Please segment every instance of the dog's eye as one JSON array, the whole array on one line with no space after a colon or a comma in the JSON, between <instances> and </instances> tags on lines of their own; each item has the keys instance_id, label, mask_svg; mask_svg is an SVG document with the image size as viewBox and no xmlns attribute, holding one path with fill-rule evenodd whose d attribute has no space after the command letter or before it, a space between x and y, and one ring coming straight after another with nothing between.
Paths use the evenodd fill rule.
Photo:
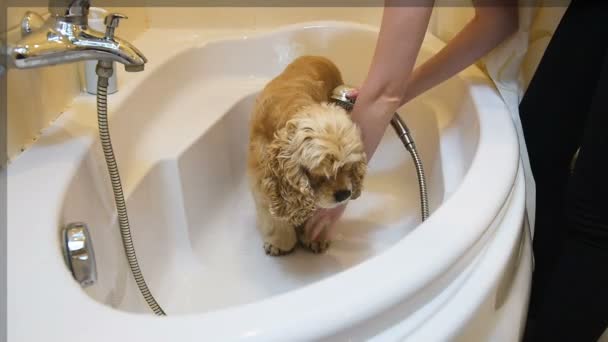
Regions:
<instances>
[{"instance_id":1,"label":"dog's eye","mask_svg":"<svg viewBox=\"0 0 608 342\"><path fill-rule=\"evenodd\" d=\"M316 187L318 187L327 182L329 180L325 177L321 176L317 176L309 174L308 176L311 186Z\"/></svg>"},{"instance_id":2,"label":"dog's eye","mask_svg":"<svg viewBox=\"0 0 608 342\"><path fill-rule=\"evenodd\" d=\"M309 169L303 166L301 166L301 169L304 174L309 178L311 178L311 174Z\"/></svg>"},{"instance_id":3,"label":"dog's eye","mask_svg":"<svg viewBox=\"0 0 608 342\"><path fill-rule=\"evenodd\" d=\"M316 186L320 186L327 183L328 181L328 179L324 177L320 178L317 178L316 182L315 183Z\"/></svg>"}]
</instances>

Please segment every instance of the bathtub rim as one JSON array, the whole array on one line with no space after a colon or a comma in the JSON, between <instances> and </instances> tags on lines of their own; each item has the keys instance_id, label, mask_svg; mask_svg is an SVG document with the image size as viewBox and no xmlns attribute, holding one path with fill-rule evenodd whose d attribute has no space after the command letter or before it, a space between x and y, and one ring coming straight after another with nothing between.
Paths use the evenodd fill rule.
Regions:
<instances>
[{"instance_id":1,"label":"bathtub rim","mask_svg":"<svg viewBox=\"0 0 608 342\"><path fill-rule=\"evenodd\" d=\"M252 303L205 313L181 314L160 319L151 315L138 315L115 309L93 300L73 282L60 257L59 245L46 246L41 253L50 252L56 255L49 267L54 272L63 269L65 277L56 272L51 279L63 293L54 299L67 311L87 311L87 319L77 319L86 325L101 319L117 327L125 323L140 333L145 330L150 337L175 336L172 332L161 332L169 328L189 330L204 325L209 333L220 338L249 338L270 339L285 335L313 338L346 328L382 311L395 302L412 295L436 278L464 254L467 248L476 242L490 225L506 200L515 180L519 156L517 140L510 115L499 94L481 70L472 67L459 74L463 82L471 86L470 79L486 79L478 94L471 90L471 97L482 108L488 107L491 112L478 113L480 140L469 169L457 189L427 221L386 251L333 276L283 294L270 297ZM64 195L72 178L97 137L94 125L87 133L66 146L62 145L58 153L67 153L76 165L61 164L64 171L54 183L43 183L39 190L55 194L55 201L47 201L36 216L16 217L9 214L8 227L8 261L19 255L9 242L14 241L17 227L26 224L40 231L48 230L48 218L53 218L53 222L60 222ZM419 269L418 273L388 272L390 281L370 283L365 290L368 295L362 300L352 288L345 288L338 285L357 283L383 271L391 271L392 260L407 256L423 241L435 241L445 230L446 218L458 218L453 225L465 226L469 233L450 237L450 245L435 246L443 252L425 272ZM19 212L19 204L26 200L10 189L35 186L12 171L44 153L44 146L35 144L7 167L8 202L9 212ZM249 35L247 39L262 39L294 30L331 26L335 28L378 31L374 26L344 22L320 21L288 25ZM69 110L39 139L44 142L50 132L62 129L61 125L80 114ZM492 158L493 143L511 141L510 146L503 146L502 158ZM428 33L424 44L436 52L444 44ZM114 99L116 106L127 98L138 82L123 87L121 96ZM310 298L332 298L332 307L314 305ZM293 325L279 324L264 313L271 313L275 317L290 317ZM20 274L22 280L24 274L9 261L7 267L10 275ZM468 203L481 203L482 214L461 205ZM211 40L199 45L189 45L181 52L194 47L198 48L215 41ZM9 298L9 315L18 311ZM41 319L53 313L42 309ZM155 68L161 67L170 56L166 56ZM417 275L416 281L409 281L412 274ZM67 303L57 298L73 298ZM219 41L238 40L220 37ZM138 80L142 82L147 78L145 73ZM337 320L347 312L349 317ZM309 326L313 326L317 329L311 333ZM41 235L55 234L55 230ZM489 93L494 96L483 99ZM485 134L490 129L493 134ZM296 324L305 321L306 325Z\"/></svg>"}]
</instances>

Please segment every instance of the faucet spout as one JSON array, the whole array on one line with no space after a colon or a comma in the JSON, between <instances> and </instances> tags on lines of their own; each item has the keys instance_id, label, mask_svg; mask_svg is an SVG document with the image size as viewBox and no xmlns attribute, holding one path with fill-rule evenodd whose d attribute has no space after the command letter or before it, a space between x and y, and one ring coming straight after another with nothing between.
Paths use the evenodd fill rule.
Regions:
<instances>
[{"instance_id":1,"label":"faucet spout","mask_svg":"<svg viewBox=\"0 0 608 342\"><path fill-rule=\"evenodd\" d=\"M146 57L130 43L120 38L90 29L86 22L86 16L84 23L78 21L66 20L67 16L51 16L41 27L29 33L9 50L10 64L19 69L31 68L89 60L100 60L113 61L123 64L127 71L141 71L147 61Z\"/></svg>"}]
</instances>

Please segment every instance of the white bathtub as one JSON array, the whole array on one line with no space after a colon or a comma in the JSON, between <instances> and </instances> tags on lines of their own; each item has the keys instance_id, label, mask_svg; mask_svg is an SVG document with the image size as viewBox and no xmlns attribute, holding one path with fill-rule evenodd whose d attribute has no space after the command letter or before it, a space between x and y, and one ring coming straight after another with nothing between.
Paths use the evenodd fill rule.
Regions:
<instances>
[{"instance_id":1,"label":"white bathtub","mask_svg":"<svg viewBox=\"0 0 608 342\"><path fill-rule=\"evenodd\" d=\"M427 222L420 224L417 184L412 161L393 132L389 129L371 165L363 196L348 206L337 240L326 254L314 255L301 250L280 259L265 256L256 228L252 201L245 182L245 160L248 118L255 94L292 59L302 54L320 54L332 58L340 67L348 84L360 84L368 68L377 32L374 28L337 21L300 24L262 33L150 30L134 42L151 60L145 72L137 74L120 73L120 91L109 98L111 132L128 201L133 236L142 270L150 289L169 316L153 316L135 286L124 256L113 208L113 199L97 136L94 97L82 94L42 137L8 167L8 335L10 341L78 341L85 335L87 341L218 341L246 339L264 341L327 340L415 340L513 341L519 338L527 304L531 268L530 243L523 227L524 192L515 131L504 104L486 77L473 67L399 110L412 132L425 165L432 213ZM59 229L73 221L85 221L90 227L97 260L98 283L83 290L73 279L63 260ZM443 46L435 37L426 37L420 60L426 59Z\"/></svg>"}]
</instances>

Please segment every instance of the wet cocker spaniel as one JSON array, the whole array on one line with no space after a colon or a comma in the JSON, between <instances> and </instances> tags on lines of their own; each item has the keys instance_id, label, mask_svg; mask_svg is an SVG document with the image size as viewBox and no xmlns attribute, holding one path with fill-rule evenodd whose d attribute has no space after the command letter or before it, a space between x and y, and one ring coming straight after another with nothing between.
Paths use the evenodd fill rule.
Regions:
<instances>
[{"instance_id":1,"label":"wet cocker spaniel","mask_svg":"<svg viewBox=\"0 0 608 342\"><path fill-rule=\"evenodd\" d=\"M332 90L343 83L339 70L329 59L317 56L304 56L296 59L278 76L269 82L257 98L251 121L248 157L248 176L257 211L258 227L263 237L265 253L275 256L287 254L293 250L297 242L317 253L323 251L329 246L328 242L311 241L302 227L318 208L333 208L360 196L366 169L366 159L360 131L343 108L328 101Z\"/></svg>"}]
</instances>

